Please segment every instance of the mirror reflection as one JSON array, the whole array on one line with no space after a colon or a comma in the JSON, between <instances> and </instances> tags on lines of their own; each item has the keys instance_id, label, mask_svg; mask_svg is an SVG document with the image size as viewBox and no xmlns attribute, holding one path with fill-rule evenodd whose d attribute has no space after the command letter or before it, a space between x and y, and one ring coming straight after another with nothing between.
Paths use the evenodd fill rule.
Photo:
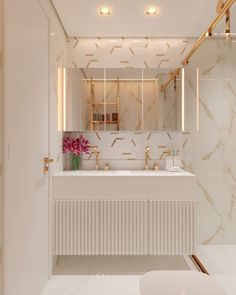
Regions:
<instances>
[{"instance_id":1,"label":"mirror reflection","mask_svg":"<svg viewBox=\"0 0 236 295\"><path fill-rule=\"evenodd\" d=\"M170 77L168 69L162 71L152 68L111 68L107 69L99 68L71 68L67 70L67 78L65 106L66 112L66 131L181 131L181 122L182 112L181 107L182 101L181 96L182 90L181 71L165 85Z\"/></svg>"}]
</instances>

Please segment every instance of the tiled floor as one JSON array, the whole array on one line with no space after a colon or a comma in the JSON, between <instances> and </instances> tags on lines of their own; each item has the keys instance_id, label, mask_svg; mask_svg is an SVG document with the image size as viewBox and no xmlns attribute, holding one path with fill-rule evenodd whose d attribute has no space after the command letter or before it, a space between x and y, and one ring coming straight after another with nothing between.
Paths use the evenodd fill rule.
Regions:
<instances>
[{"instance_id":1,"label":"tiled floor","mask_svg":"<svg viewBox=\"0 0 236 295\"><path fill-rule=\"evenodd\" d=\"M42 295L133 295L140 295L139 288L139 280L143 273L154 269L159 270L169 269L174 270L183 270L194 269L181 257L165 257L162 256L158 257L69 257L60 257L55 271L55 274L48 283ZM236 295L236 245L223 246L201 246L198 256L213 278L220 283L229 295Z\"/></svg>"},{"instance_id":2,"label":"tiled floor","mask_svg":"<svg viewBox=\"0 0 236 295\"><path fill-rule=\"evenodd\" d=\"M124 275L142 275L148 271L157 270L188 270L189 267L184 257L180 256L60 256L54 272L55 275Z\"/></svg>"},{"instance_id":3,"label":"tiled floor","mask_svg":"<svg viewBox=\"0 0 236 295\"><path fill-rule=\"evenodd\" d=\"M106 276L98 275L96 276L54 276L48 283L42 295L112 295L139 295L139 284L140 276Z\"/></svg>"},{"instance_id":4,"label":"tiled floor","mask_svg":"<svg viewBox=\"0 0 236 295\"><path fill-rule=\"evenodd\" d=\"M55 273L56 273L48 283L42 295L124 295L140 295L139 286L140 277L146 272L152 270L162 270L166 269L173 270L187 270L191 268L182 256L177 256L167 257L163 256L155 257L148 256L146 257L63 257L59 258Z\"/></svg>"},{"instance_id":5,"label":"tiled floor","mask_svg":"<svg viewBox=\"0 0 236 295\"><path fill-rule=\"evenodd\" d=\"M214 278L222 285L229 295L236 295L236 245L204 245L199 248L198 256L208 271L212 276Z\"/></svg>"}]
</instances>

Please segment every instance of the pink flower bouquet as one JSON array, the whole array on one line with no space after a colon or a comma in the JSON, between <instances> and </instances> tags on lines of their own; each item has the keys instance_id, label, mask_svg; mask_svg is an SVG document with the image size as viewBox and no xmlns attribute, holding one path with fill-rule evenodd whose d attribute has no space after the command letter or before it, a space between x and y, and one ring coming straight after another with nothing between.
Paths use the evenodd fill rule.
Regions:
<instances>
[{"instance_id":1,"label":"pink flower bouquet","mask_svg":"<svg viewBox=\"0 0 236 295\"><path fill-rule=\"evenodd\" d=\"M74 138L67 137L63 139L63 153L70 153L71 155L71 169L74 170L78 170L80 169L80 165L82 154L89 154L89 141L86 139L85 139L83 135L78 136L80 137Z\"/></svg>"}]
</instances>

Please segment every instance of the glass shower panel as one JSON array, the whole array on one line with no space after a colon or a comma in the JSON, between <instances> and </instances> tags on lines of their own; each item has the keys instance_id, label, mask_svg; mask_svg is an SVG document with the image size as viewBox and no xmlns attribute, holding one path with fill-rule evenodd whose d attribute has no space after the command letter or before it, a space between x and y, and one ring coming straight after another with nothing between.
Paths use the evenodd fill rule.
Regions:
<instances>
[{"instance_id":1,"label":"glass shower panel","mask_svg":"<svg viewBox=\"0 0 236 295\"><path fill-rule=\"evenodd\" d=\"M236 266L232 262L236 256L236 209L235 205L236 187L236 158L235 154L236 148L236 58L236 41L233 36L229 39L218 33L218 36L207 39L194 54L186 68L187 82L196 81L196 69L199 68L200 81L199 96L199 131L193 131L183 134L183 162L187 170L197 174L198 222L198 238L199 244L198 255L200 259L202 258L206 268L211 273L226 273L230 272L236 274ZM194 84L189 84L192 95L186 95L186 100L196 97L196 89ZM192 114L190 110L185 116ZM193 112L195 117L197 112Z\"/></svg>"}]
</instances>

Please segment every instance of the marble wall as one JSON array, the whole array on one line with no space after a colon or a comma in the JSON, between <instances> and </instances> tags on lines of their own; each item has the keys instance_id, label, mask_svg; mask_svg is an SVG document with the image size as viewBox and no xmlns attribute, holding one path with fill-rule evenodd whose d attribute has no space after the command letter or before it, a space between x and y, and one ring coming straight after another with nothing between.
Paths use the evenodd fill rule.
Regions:
<instances>
[{"instance_id":1,"label":"marble wall","mask_svg":"<svg viewBox=\"0 0 236 295\"><path fill-rule=\"evenodd\" d=\"M183 162L185 169L197 174L198 182L199 242L205 244L214 243L212 244L223 243L227 244L236 243L236 131L236 45L235 40L227 41L223 38L219 39L208 39L198 50L191 59L190 64L185 68L188 72L187 79L188 94L186 100L192 101L191 106L196 99L196 67L200 68L200 131L183 135ZM186 115L197 116L191 109L186 106Z\"/></svg>"}]
</instances>

